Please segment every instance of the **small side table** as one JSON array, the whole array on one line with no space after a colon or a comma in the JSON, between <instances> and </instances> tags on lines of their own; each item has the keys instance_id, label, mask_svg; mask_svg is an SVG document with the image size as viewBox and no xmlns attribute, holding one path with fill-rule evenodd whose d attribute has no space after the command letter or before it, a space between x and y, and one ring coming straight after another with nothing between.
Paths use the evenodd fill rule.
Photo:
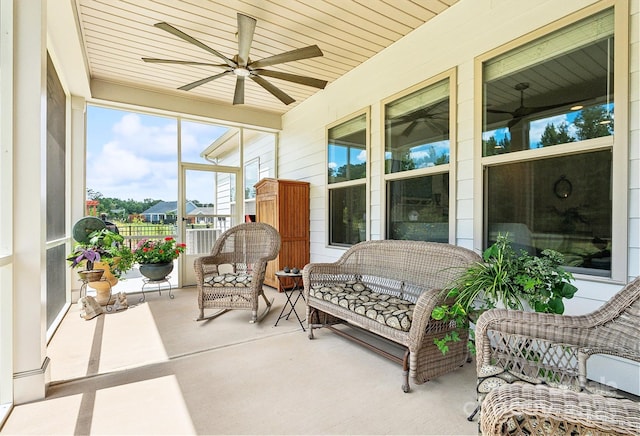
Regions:
<instances>
[{"instance_id":1,"label":"small side table","mask_svg":"<svg viewBox=\"0 0 640 436\"><path fill-rule=\"evenodd\" d=\"M287 273L281 270L276 272L275 274L279 281L281 282L283 278L288 278L292 280L294 284L293 288L288 289L281 284L281 288L286 297L286 301L275 324L276 327L280 319L284 318L288 320L292 312L297 319L303 331L306 331L303 322L306 320L301 320L296 310L295 305L301 297L306 302L301 285L302 275L301 273ZM297 294L294 300L292 302L293 294L297 292ZM285 311L289 305L289 310L285 315Z\"/></svg>"},{"instance_id":2,"label":"small side table","mask_svg":"<svg viewBox=\"0 0 640 436\"><path fill-rule=\"evenodd\" d=\"M146 300L145 291L145 287L148 285L157 285L157 288L159 295L162 295L162 291L161 284L166 282L169 286L168 290L170 299L174 299L174 295L172 293L172 288L171 284L169 280L171 276L166 276L165 278L158 280L152 280L147 278L143 279L144 283L142 287L142 296L139 300L139 302L143 302Z\"/></svg>"}]
</instances>

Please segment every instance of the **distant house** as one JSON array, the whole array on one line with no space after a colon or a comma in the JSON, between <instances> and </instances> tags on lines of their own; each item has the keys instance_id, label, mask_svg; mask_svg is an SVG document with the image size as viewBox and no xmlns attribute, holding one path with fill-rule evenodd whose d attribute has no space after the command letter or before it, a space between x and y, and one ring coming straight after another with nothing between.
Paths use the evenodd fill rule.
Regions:
<instances>
[{"instance_id":1,"label":"distant house","mask_svg":"<svg viewBox=\"0 0 640 436\"><path fill-rule=\"evenodd\" d=\"M177 215L177 201L161 201L139 214L144 217L145 222L156 224L163 223L175 223ZM194 210L199 208L192 202L187 200L185 207L186 213L191 215Z\"/></svg>"},{"instance_id":2,"label":"distant house","mask_svg":"<svg viewBox=\"0 0 640 436\"><path fill-rule=\"evenodd\" d=\"M189 212L189 220L191 224L208 224L213 223L216 218L212 215L216 214L216 207L198 207Z\"/></svg>"}]
</instances>

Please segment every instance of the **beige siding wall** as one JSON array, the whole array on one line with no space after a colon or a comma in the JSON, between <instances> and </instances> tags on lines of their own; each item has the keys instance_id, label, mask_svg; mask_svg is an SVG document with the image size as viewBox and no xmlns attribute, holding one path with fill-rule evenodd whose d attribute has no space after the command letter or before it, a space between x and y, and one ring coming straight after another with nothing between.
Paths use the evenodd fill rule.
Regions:
<instances>
[{"instance_id":1,"label":"beige siding wall","mask_svg":"<svg viewBox=\"0 0 640 436\"><path fill-rule=\"evenodd\" d=\"M370 227L372 239L381 239L384 233L381 224L384 213L381 172L382 145L381 100L452 68L457 68L457 136L457 161L452 167L457 179L456 244L474 249L474 230L482 217L474 216L474 198L480 191L474 184L474 105L475 57L583 8L601 2L584 0L552 0L532 2L521 0L476 0L461 2L329 86L284 116L280 144L279 177L303 180L311 182L311 262L334 261L344 250L327 247L326 151L325 126L367 106L371 107ZM631 278L640 274L640 180L639 29L640 2L632 0L630 4L630 83L629 206L628 274ZM577 282L581 294L568 304L567 313L583 313L595 309L620 289L620 284L583 281ZM613 373L602 372L600 376L623 387L624 379L632 382L624 388L636 393L640 390L640 370L637 365L613 361L603 365L595 361L594 370L600 372L607 368L615 368ZM305 159L286 159L287 154L305 154Z\"/></svg>"}]
</instances>

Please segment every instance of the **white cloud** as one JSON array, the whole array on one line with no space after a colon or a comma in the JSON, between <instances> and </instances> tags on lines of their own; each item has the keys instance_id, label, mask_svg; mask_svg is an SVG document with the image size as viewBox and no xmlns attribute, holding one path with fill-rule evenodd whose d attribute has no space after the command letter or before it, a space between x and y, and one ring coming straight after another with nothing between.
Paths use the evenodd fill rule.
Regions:
<instances>
[{"instance_id":1,"label":"white cloud","mask_svg":"<svg viewBox=\"0 0 640 436\"><path fill-rule=\"evenodd\" d=\"M177 196L177 133L175 121L171 120L153 125L144 125L141 115L133 113L123 113L122 117L105 131L100 133L106 141L98 144L89 144L90 148L87 151L87 187L101 193L104 197L113 197L123 199L143 200L147 198L167 200L175 200Z\"/></svg>"}]
</instances>

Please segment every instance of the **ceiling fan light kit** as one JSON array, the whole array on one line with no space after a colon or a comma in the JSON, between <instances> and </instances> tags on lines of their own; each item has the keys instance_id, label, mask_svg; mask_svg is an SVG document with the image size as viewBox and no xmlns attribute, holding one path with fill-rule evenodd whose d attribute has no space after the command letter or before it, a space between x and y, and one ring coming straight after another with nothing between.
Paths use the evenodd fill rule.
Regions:
<instances>
[{"instance_id":1,"label":"ceiling fan light kit","mask_svg":"<svg viewBox=\"0 0 640 436\"><path fill-rule=\"evenodd\" d=\"M143 62L156 63L209 66L223 68L223 72L189 83L178 88L180 90L188 91L224 76L231 75L236 76L236 83L233 100L233 104L244 104L244 83L247 76L286 105L293 103L296 100L261 76L274 78L317 88L324 89L328 82L320 79L292 74L284 72L264 69L266 67L309 58L324 56L318 45L314 45L293 50L254 61L250 61L249 54L257 22L255 18L239 13L237 14L238 26L237 38L238 42L238 53L233 58L229 58L198 40L165 22L156 23L154 26L182 39L208 52L221 59L224 63L220 64L183 60L150 58L142 57Z\"/></svg>"}]
</instances>

